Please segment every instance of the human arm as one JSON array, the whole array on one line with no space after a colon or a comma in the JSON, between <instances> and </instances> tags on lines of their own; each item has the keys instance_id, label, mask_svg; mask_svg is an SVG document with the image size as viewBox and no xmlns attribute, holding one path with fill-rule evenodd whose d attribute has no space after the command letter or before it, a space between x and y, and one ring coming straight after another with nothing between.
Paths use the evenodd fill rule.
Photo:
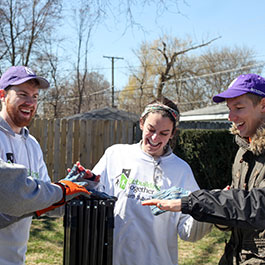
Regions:
<instances>
[{"instance_id":1,"label":"human arm","mask_svg":"<svg viewBox=\"0 0 265 265\"><path fill-rule=\"evenodd\" d=\"M198 221L200 221L230 226L235 226L250 229L265 229L265 188L260 189L253 189L250 191L236 189L226 190L200 190L193 192L188 196L181 198L183 199L169 201L165 200L150 200L142 202L143 205L158 205L162 210L177 211L175 212L181 211L184 213L189 214Z\"/></svg>"},{"instance_id":2,"label":"human arm","mask_svg":"<svg viewBox=\"0 0 265 265\"><path fill-rule=\"evenodd\" d=\"M0 229L1 229L18 221L26 217L33 216L39 217L41 215L48 212L61 208L65 203L73 198L77 197L81 195L90 197L91 193L86 190L86 188L70 181L64 180L61 181L55 184L62 187L61 188L63 195L61 200L43 209L41 207L41 210L33 211L32 210L36 204L33 205L31 211L28 213L24 211L23 212L24 214L20 216L17 216L18 211L17 210L19 208L16 208L16 211L13 215L2 213L0 213ZM36 205L38 205L38 210L42 204L40 203ZM48 184L45 182L43 183L39 183L39 185L46 184ZM17 205L20 206L22 205Z\"/></svg>"},{"instance_id":3,"label":"human arm","mask_svg":"<svg viewBox=\"0 0 265 265\"><path fill-rule=\"evenodd\" d=\"M0 212L11 215L16 216L20 216L42 208L48 207L48 206L61 200L63 195L62 189L56 184L46 183L32 178L27 176L27 170L24 166L15 164L11 164L4 162L0 159L0 183L1 181L0 190Z\"/></svg>"},{"instance_id":4,"label":"human arm","mask_svg":"<svg viewBox=\"0 0 265 265\"><path fill-rule=\"evenodd\" d=\"M43 209L59 202L66 201L66 195L68 199L75 195L86 194L88 193L85 188L75 183L69 182L55 184L34 179L31 177L27 176L27 169L23 166L15 164L9 164L0 160L0 179L1 183L0 188L0 211L1 213L18 217L31 213L40 209ZM66 184L72 185L70 190L65 184Z\"/></svg>"},{"instance_id":5,"label":"human arm","mask_svg":"<svg viewBox=\"0 0 265 265\"><path fill-rule=\"evenodd\" d=\"M180 212L181 210L181 199L168 200L162 199L150 199L152 200L148 200L142 201L142 205L145 206L156 206L162 210L167 211L176 212Z\"/></svg>"},{"instance_id":6,"label":"human arm","mask_svg":"<svg viewBox=\"0 0 265 265\"><path fill-rule=\"evenodd\" d=\"M188 195L187 192L185 190L178 188L176 189L179 189L179 193L174 196L175 197L171 196L173 198L168 199L164 199L163 197L154 196L155 199L153 199L142 201L142 205L145 206L155 206L163 211L180 212L182 209L182 202L181 198L185 198L183 200L183 205L189 197L188 196L190 193L190 191ZM230 186L228 186L223 190L226 190L230 189ZM195 194L195 192L194 192L191 194Z\"/></svg>"},{"instance_id":7,"label":"human arm","mask_svg":"<svg viewBox=\"0 0 265 265\"><path fill-rule=\"evenodd\" d=\"M187 196L190 192L185 190L185 189L174 186L168 189L160 191L151 196L155 199L151 200L142 202L142 205L149 205L153 214L158 215L162 214L166 211L180 211L181 207L181 202L180 198ZM205 235L211 231L212 224L197 221L190 216L182 213L179 215L179 219L177 223L178 229L177 228L180 238L186 241L194 242L201 239Z\"/></svg>"},{"instance_id":8,"label":"human arm","mask_svg":"<svg viewBox=\"0 0 265 265\"><path fill-rule=\"evenodd\" d=\"M40 215L49 213L54 212L54 210L62 209L61 205L62 206L68 201L80 195L91 198L90 197L91 193L92 193L89 189L91 186L91 180L95 177L93 173L89 170L80 165L80 162L76 162L76 164L71 168L73 169L68 169L68 173L66 177L62 179L55 183L61 187L63 191L63 198L58 202L46 208L39 210L35 212L35 215L39 217Z\"/></svg>"},{"instance_id":9,"label":"human arm","mask_svg":"<svg viewBox=\"0 0 265 265\"><path fill-rule=\"evenodd\" d=\"M265 188L260 189L253 189L250 191L236 189L226 190L214 190L210 191L206 190L199 190L191 194L187 197L182 198L181 203L181 210L183 213L187 213L193 216L196 220L230 226L234 226L249 229L265 229Z\"/></svg>"}]
</instances>

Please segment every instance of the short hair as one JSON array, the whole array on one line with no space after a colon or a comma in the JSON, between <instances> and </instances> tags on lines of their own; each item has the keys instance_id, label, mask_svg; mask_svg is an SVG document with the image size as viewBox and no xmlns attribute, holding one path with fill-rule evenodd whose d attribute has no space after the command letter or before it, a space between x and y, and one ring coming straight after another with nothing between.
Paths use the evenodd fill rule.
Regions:
<instances>
[{"instance_id":1,"label":"short hair","mask_svg":"<svg viewBox=\"0 0 265 265\"><path fill-rule=\"evenodd\" d=\"M26 82L24 83L28 83L36 87L39 87L40 86L40 82L36 79L31 79Z\"/></svg>"},{"instance_id":2,"label":"short hair","mask_svg":"<svg viewBox=\"0 0 265 265\"><path fill-rule=\"evenodd\" d=\"M251 100L254 106L258 105L260 102L264 97L262 97L262 96L251 93L246 93L247 97Z\"/></svg>"}]
</instances>

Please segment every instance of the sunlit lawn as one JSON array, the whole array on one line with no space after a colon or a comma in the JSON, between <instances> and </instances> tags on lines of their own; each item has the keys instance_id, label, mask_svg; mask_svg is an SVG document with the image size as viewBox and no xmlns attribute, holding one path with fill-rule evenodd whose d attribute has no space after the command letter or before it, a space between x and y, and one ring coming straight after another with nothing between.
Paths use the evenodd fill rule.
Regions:
<instances>
[{"instance_id":1,"label":"sunlit lawn","mask_svg":"<svg viewBox=\"0 0 265 265\"><path fill-rule=\"evenodd\" d=\"M38 264L41 265L63 265L63 241L64 237L63 224L63 218L55 219L46 217L48 218L34 219L32 225L30 239L28 245L27 260L26 265L33 265ZM223 252L225 239L228 238L228 233L222 232L215 228L214 228L211 233L198 242L191 243L179 240L179 265L199 265L197 264L211 265L218 264L218 261ZM138 264L141 265L147 265L145 264Z\"/></svg>"}]
</instances>

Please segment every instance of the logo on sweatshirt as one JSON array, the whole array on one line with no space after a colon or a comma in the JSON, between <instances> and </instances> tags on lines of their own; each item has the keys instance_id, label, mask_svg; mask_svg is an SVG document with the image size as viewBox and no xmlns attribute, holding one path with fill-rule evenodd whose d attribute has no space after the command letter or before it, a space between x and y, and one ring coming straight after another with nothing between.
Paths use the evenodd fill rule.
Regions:
<instances>
[{"instance_id":1,"label":"logo on sweatshirt","mask_svg":"<svg viewBox=\"0 0 265 265\"><path fill-rule=\"evenodd\" d=\"M142 181L140 180L135 177L134 178L130 177L131 173L131 169L122 169L122 173L117 176L115 184L119 189L124 190L128 197L128 198L133 199L137 199L137 200L142 198L142 194L144 194L148 196L153 195L157 190L155 183L146 181Z\"/></svg>"},{"instance_id":2,"label":"logo on sweatshirt","mask_svg":"<svg viewBox=\"0 0 265 265\"><path fill-rule=\"evenodd\" d=\"M7 163L14 163L14 154L12 153L6 153L6 159Z\"/></svg>"},{"instance_id":3,"label":"logo on sweatshirt","mask_svg":"<svg viewBox=\"0 0 265 265\"><path fill-rule=\"evenodd\" d=\"M131 170L132 169L123 169L122 172L119 183L119 187L124 190L125 189L128 182L129 177Z\"/></svg>"}]
</instances>

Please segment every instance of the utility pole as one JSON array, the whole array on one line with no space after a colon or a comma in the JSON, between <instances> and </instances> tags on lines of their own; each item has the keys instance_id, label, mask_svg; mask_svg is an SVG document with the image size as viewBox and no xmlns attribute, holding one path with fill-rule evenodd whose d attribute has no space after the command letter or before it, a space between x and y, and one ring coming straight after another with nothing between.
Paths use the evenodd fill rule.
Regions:
<instances>
[{"instance_id":1,"label":"utility pole","mask_svg":"<svg viewBox=\"0 0 265 265\"><path fill-rule=\"evenodd\" d=\"M115 107L114 102L114 60L117 59L125 59L121 57L107 56L103 56L103 58L106 58L111 59L112 65L112 107Z\"/></svg>"}]
</instances>

